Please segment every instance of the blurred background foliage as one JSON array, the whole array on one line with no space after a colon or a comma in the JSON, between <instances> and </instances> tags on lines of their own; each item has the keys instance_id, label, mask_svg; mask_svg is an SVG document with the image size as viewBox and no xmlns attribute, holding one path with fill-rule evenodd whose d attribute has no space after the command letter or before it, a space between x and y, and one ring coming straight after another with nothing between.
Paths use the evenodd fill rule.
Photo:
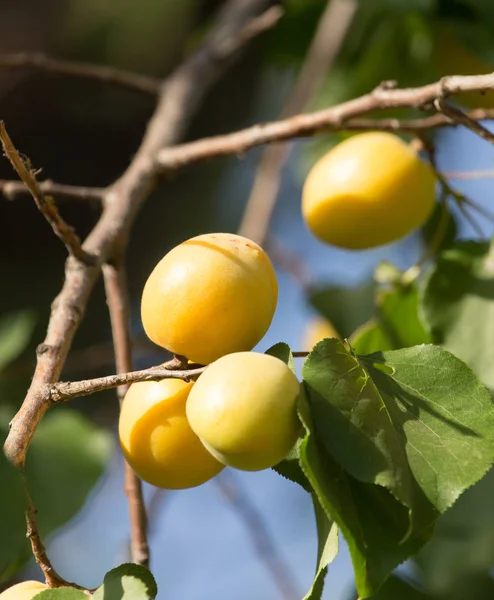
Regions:
<instances>
[{"instance_id":1,"label":"blurred background foliage","mask_svg":"<svg viewBox=\"0 0 494 600\"><path fill-rule=\"evenodd\" d=\"M26 70L0 70L0 114L16 144L42 172L41 177L64 183L106 186L123 171L137 148L155 103L153 97L103 84ZM309 107L316 110L370 91L382 81L397 80L400 86L422 85L448 74L478 74L494 70L494 3L490 0L362 0L338 57ZM220 0L84 0L0 1L0 52L39 51L62 58L101 63L163 78L205 34ZM62 283L65 250L27 196L10 201L0 197L0 282L0 429L4 438L10 417L20 404L34 368L35 346L42 341L51 304ZM213 230L233 231L238 227L260 151L256 149L239 168L235 157L189 167L186 177L177 176L161 185L148 201L135 226L128 251L128 261L136 367L145 367L167 358L165 353L144 342L139 317L139 295L148 273L165 252L186 237ZM28 481L37 506L43 535L54 531L77 513L115 451L116 399L111 391L58 408L46 417L36 434L28 459ZM399 348L430 341L417 299L426 293L430 304L436 301L434 284L449 265L446 258L427 282L404 284L387 275L373 279L371 269L382 255L377 254L360 269L362 254L326 253L320 262L339 261L346 276L334 272L330 282L319 279L321 268L314 268L314 285L306 291L305 319L313 311L331 320L342 337L349 337L359 353ZM189 139L231 131L261 120L275 119L302 64L325 3L321 0L284 0L285 16L277 28L261 37L209 95L187 134ZM466 493L441 520L434 538L406 570L387 584L378 598L492 599L494 586L490 574L494 561L494 474L490 474ZM61 379L79 379L113 373L109 321L101 284L92 298ZM10 581L29 557L28 543L23 537L22 488L6 462L0 458L0 581ZM346 134L331 134L301 143L285 174L293 199L282 199L276 213L275 228L299 218L296 209L301 180L315 159ZM475 334L466 342L471 366L492 342L494 292L483 296L480 314L476 304L452 306L432 333L446 335L452 319L460 314L486 333L482 347L475 347ZM95 203L59 202L62 215L84 236L96 222L100 209ZM430 240L431 223L413 243L393 246L386 257L411 267L422 244ZM494 93L463 95L455 100L468 107L494 107ZM488 246L477 245L466 268L473 279L492 282L491 273L483 273L474 258ZM462 215L454 211L458 228L451 226L445 247L466 229ZM0 161L0 178L14 178L6 160ZM485 363L481 378L491 384L492 367ZM383 113L403 117L415 116L416 112L402 110ZM438 134L438 149L451 138ZM462 347L452 348L461 357Z\"/></svg>"}]
</instances>

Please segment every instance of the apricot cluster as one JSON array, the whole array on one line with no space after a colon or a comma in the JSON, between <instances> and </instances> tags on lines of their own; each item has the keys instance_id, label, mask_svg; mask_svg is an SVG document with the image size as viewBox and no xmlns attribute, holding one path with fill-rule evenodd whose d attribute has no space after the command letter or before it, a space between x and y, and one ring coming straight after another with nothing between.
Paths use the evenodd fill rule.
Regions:
<instances>
[{"instance_id":1,"label":"apricot cluster","mask_svg":"<svg viewBox=\"0 0 494 600\"><path fill-rule=\"evenodd\" d=\"M197 486L212 478L227 465L244 470L258 470L270 467L282 460L297 441L300 425L295 411L300 383L287 365L273 356L251 352L269 328L276 308L278 289L275 272L269 258L260 246L239 235L219 233L194 237L174 248L158 263L145 284L141 305L142 323L149 338L159 345L193 363L208 365L195 383L174 379L132 384L124 398L119 423L119 438L126 459L140 477L156 486L169 489L182 489Z\"/></svg>"}]
</instances>

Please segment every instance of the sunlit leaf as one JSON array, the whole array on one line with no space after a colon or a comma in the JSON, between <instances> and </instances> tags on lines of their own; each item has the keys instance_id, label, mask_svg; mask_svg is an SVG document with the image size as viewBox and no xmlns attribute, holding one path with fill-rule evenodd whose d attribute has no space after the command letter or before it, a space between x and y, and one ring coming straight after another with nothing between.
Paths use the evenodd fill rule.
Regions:
<instances>
[{"instance_id":1,"label":"sunlit leaf","mask_svg":"<svg viewBox=\"0 0 494 600\"><path fill-rule=\"evenodd\" d=\"M430 329L433 341L454 353L472 368L484 384L490 388L494 389L494 306L494 254L489 244L484 242L459 242L439 256L437 262L425 282L422 293L422 305L424 320Z\"/></svg>"},{"instance_id":2,"label":"sunlit leaf","mask_svg":"<svg viewBox=\"0 0 494 600\"><path fill-rule=\"evenodd\" d=\"M153 600L156 596L158 592L156 582L150 571L144 567L131 563L126 563L108 572L105 576L103 585L97 589L93 596L94 600Z\"/></svg>"},{"instance_id":3,"label":"sunlit leaf","mask_svg":"<svg viewBox=\"0 0 494 600\"><path fill-rule=\"evenodd\" d=\"M303 600L320 600L323 592L325 579L327 572L328 566L336 557L338 553L338 528L334 521L329 520L324 510L319 503L316 497L313 496L313 502L316 520L318 539L318 556L316 572L314 578L311 588Z\"/></svg>"}]
</instances>

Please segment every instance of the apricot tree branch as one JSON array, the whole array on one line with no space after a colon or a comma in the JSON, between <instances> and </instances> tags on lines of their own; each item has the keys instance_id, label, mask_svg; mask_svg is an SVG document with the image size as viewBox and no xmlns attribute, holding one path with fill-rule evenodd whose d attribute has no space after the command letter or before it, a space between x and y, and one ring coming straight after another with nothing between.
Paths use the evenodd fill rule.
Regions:
<instances>
[{"instance_id":1,"label":"apricot tree branch","mask_svg":"<svg viewBox=\"0 0 494 600\"><path fill-rule=\"evenodd\" d=\"M132 356L130 336L129 332L130 320L127 279L123 255L112 262L103 265L103 275L107 300L110 316L116 366L117 373L132 371ZM132 562L148 567L150 558L147 537L147 522L146 509L142 491L142 482L126 460L124 466L124 490L128 500L130 523L130 554ZM128 386L122 386L116 389L121 406Z\"/></svg>"},{"instance_id":2,"label":"apricot tree branch","mask_svg":"<svg viewBox=\"0 0 494 600\"><path fill-rule=\"evenodd\" d=\"M394 108L408 108L434 110L433 102L445 94L452 95L460 92L490 90L494 89L494 73L485 75L471 76L452 76L444 78L438 82L415 88L396 89L393 82L386 82L367 94L340 104L316 112L301 114L283 120L260 124L229 134L211 137L165 149L159 152L157 161L162 171L176 170L195 162L219 156L240 155L253 148L268 143L279 142L294 138L305 137L329 131L363 130L376 129L414 132L437 127L459 125L456 121L444 114L437 114L426 118L406 120L392 119L356 119L370 112ZM493 111L479 110L466 113L471 118L480 119L494 116Z\"/></svg>"},{"instance_id":3,"label":"apricot tree branch","mask_svg":"<svg viewBox=\"0 0 494 600\"><path fill-rule=\"evenodd\" d=\"M250 500L246 491L242 487L237 477L224 471L214 480L224 500L229 503L246 525L246 529L252 541L254 547L260 559L267 567L284 599L293 600L300 598L298 587L292 576L290 569L279 552L264 522L261 514Z\"/></svg>"},{"instance_id":4,"label":"apricot tree branch","mask_svg":"<svg viewBox=\"0 0 494 600\"><path fill-rule=\"evenodd\" d=\"M60 381L49 386L45 389L44 396L48 402L52 403L68 401L78 397L90 395L94 393L121 386L127 386L133 383L145 381L157 381L168 378L175 378L187 380L191 378L199 375L203 372L205 367L198 367L193 369L175 370L169 368L165 365L142 370L134 371L79 381L67 382Z\"/></svg>"},{"instance_id":5,"label":"apricot tree branch","mask_svg":"<svg viewBox=\"0 0 494 600\"><path fill-rule=\"evenodd\" d=\"M17 69L21 68L42 71L53 74L89 79L107 83L143 93L156 95L160 93L161 80L111 67L83 62L78 62L55 59L40 53L23 52L12 54L0 54L0 68L7 69Z\"/></svg>"},{"instance_id":6,"label":"apricot tree branch","mask_svg":"<svg viewBox=\"0 0 494 600\"><path fill-rule=\"evenodd\" d=\"M310 47L298 77L281 112L281 118L291 117L303 110L319 88L338 54L357 8L357 0L328 0L327 5L320 19ZM270 146L265 150L260 161L239 230L240 234L252 239L262 246L266 237L278 195L281 181L281 173L293 147L293 141L287 141L283 143Z\"/></svg>"},{"instance_id":7,"label":"apricot tree branch","mask_svg":"<svg viewBox=\"0 0 494 600\"><path fill-rule=\"evenodd\" d=\"M60 293L53 304L45 341L38 348L37 366L28 392L21 408L12 420L4 451L11 462L19 467L24 465L28 447L38 424L51 403L51 396L45 392L58 379L76 331L81 321L90 295L100 273L100 265L112 259L125 244L131 227L142 205L155 185L159 172L156 157L161 149L177 142L209 89L242 48L240 40L246 42L254 35L264 30L256 19L272 7L272 0L229 0L220 13L215 25L203 44L178 67L162 85L156 110L148 125L144 138L130 165L120 178L105 191L102 216L83 244L85 252L96 256L96 264L89 265L70 255L66 263L64 284ZM258 23L257 31L252 25L253 21ZM124 379L118 384L131 382Z\"/></svg>"},{"instance_id":8,"label":"apricot tree branch","mask_svg":"<svg viewBox=\"0 0 494 600\"><path fill-rule=\"evenodd\" d=\"M105 188L78 186L56 183L50 180L46 180L38 183L40 189L42 193L50 196L54 196L68 199L86 201L95 201L100 202L104 196ZM6 180L0 180L0 191L7 200L15 200L19 195L29 194L29 190L26 187L23 182Z\"/></svg>"},{"instance_id":9,"label":"apricot tree branch","mask_svg":"<svg viewBox=\"0 0 494 600\"><path fill-rule=\"evenodd\" d=\"M43 391L45 401L49 403L55 403L68 401L78 397L90 395L102 391L122 386L127 386L133 383L145 381L157 381L169 378L188 380L198 377L205 370L206 366L192 365L188 368L184 368L181 362L176 358L161 365L145 369L90 379L69 382L59 381L45 387ZM292 351L294 358L305 358L309 353L305 351Z\"/></svg>"},{"instance_id":10,"label":"apricot tree branch","mask_svg":"<svg viewBox=\"0 0 494 600\"><path fill-rule=\"evenodd\" d=\"M445 115L455 122L462 125L471 130L479 136L489 142L494 144L494 134L491 132L476 120L471 118L467 113L460 109L453 106L443 97L436 98L435 105L437 110Z\"/></svg>"},{"instance_id":11,"label":"apricot tree branch","mask_svg":"<svg viewBox=\"0 0 494 600\"><path fill-rule=\"evenodd\" d=\"M160 79L103 65L57 59L35 52L21 52L13 54L0 54L0 68L7 69L28 69L42 71L52 74L68 76L98 81L125 88L134 91L159 96L163 83ZM273 6L257 17L246 22L245 27L238 31L238 36L224 38L225 45L221 50L226 54L234 54L253 38L276 24L283 12L281 6Z\"/></svg>"},{"instance_id":12,"label":"apricot tree branch","mask_svg":"<svg viewBox=\"0 0 494 600\"><path fill-rule=\"evenodd\" d=\"M50 224L54 232L62 241L70 254L80 262L90 264L94 263L94 257L82 248L79 237L60 215L51 197L45 196L38 183L34 172L30 165L29 160L22 157L15 147L7 132L3 121L0 121L0 139L4 153L19 176L25 186L32 196L39 210Z\"/></svg>"},{"instance_id":13,"label":"apricot tree branch","mask_svg":"<svg viewBox=\"0 0 494 600\"><path fill-rule=\"evenodd\" d=\"M482 169L484 170L460 171L452 171L444 172L443 175L446 179L459 180L466 180L487 179L494 178L494 169Z\"/></svg>"},{"instance_id":14,"label":"apricot tree branch","mask_svg":"<svg viewBox=\"0 0 494 600\"><path fill-rule=\"evenodd\" d=\"M68 584L54 569L46 553L46 550L42 540L38 529L36 516L37 510L30 495L26 479L23 472L22 477L25 491L26 501L26 523L27 531L26 535L30 542L33 554L38 565L42 571L46 582L49 587L59 587Z\"/></svg>"}]
</instances>

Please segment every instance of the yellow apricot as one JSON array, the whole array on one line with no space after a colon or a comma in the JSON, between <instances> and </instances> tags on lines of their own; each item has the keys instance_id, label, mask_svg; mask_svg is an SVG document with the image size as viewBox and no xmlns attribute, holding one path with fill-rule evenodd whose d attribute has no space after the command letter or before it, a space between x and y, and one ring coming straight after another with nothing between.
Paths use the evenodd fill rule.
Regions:
<instances>
[{"instance_id":1,"label":"yellow apricot","mask_svg":"<svg viewBox=\"0 0 494 600\"><path fill-rule=\"evenodd\" d=\"M320 341L326 338L338 338L339 335L331 321L319 316L312 319L308 324L304 332L303 339L303 348L306 350L310 350Z\"/></svg>"},{"instance_id":2,"label":"yellow apricot","mask_svg":"<svg viewBox=\"0 0 494 600\"><path fill-rule=\"evenodd\" d=\"M204 447L189 425L185 411L187 397L193 385L178 379L168 379L157 382L141 382L131 385L124 398L119 420L119 434L121 446L125 457L137 474L143 479L154 486L169 489L183 489L197 486L212 478L224 468Z\"/></svg>"},{"instance_id":3,"label":"yellow apricot","mask_svg":"<svg viewBox=\"0 0 494 600\"><path fill-rule=\"evenodd\" d=\"M295 444L301 427L296 412L296 406L300 385L295 375L284 362L272 356L253 352L241 352L227 355L212 363L199 378L192 389L187 401L186 410L190 425L207 449L224 464L243 470L254 471L270 467L281 461Z\"/></svg>"},{"instance_id":4,"label":"yellow apricot","mask_svg":"<svg viewBox=\"0 0 494 600\"><path fill-rule=\"evenodd\" d=\"M49 588L46 584L38 581L30 580L13 585L0 594L0 600L30 600L40 592Z\"/></svg>"},{"instance_id":5,"label":"yellow apricot","mask_svg":"<svg viewBox=\"0 0 494 600\"><path fill-rule=\"evenodd\" d=\"M141 304L141 316L145 332L152 341L176 354L182 355L197 363L208 364L228 353L251 349L261 340L271 323L276 307L278 290L276 276L269 258L260 246L245 238L234 234L218 233L197 236L186 241L174 248L158 263L145 284Z\"/></svg>"},{"instance_id":6,"label":"yellow apricot","mask_svg":"<svg viewBox=\"0 0 494 600\"><path fill-rule=\"evenodd\" d=\"M317 162L308 175L303 188L302 209L304 218L311 232L322 241L339 247L351 249L366 249L391 242L404 236L424 224L434 208L435 196L435 180L431 168L421 160L413 148L394 135L386 132L367 132L347 139L333 148Z\"/></svg>"}]
</instances>

